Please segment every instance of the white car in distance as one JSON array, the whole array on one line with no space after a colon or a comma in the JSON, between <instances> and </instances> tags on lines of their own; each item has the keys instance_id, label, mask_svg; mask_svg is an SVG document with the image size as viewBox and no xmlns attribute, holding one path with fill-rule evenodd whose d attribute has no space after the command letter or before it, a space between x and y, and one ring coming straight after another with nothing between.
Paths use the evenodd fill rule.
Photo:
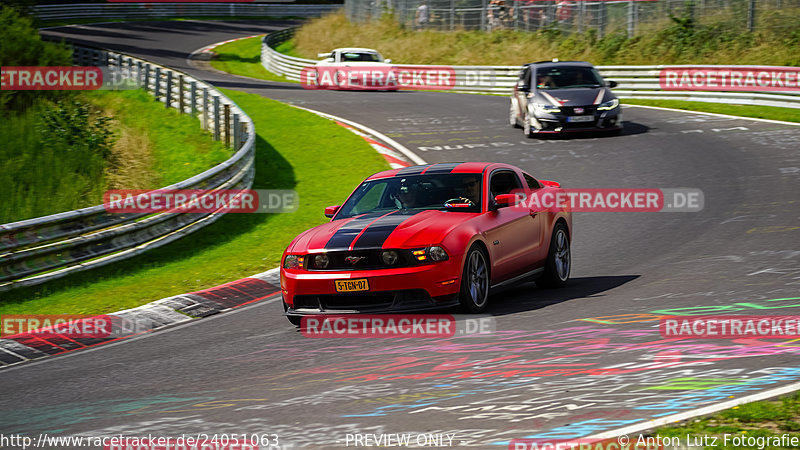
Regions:
<instances>
[{"instance_id":1,"label":"white car in distance","mask_svg":"<svg viewBox=\"0 0 800 450\"><path fill-rule=\"evenodd\" d=\"M319 53L318 57L324 59L316 63L315 77L318 87L323 88L344 89L398 90L396 75L393 71L390 59L384 59L377 50L365 48L338 48L329 52Z\"/></svg>"}]
</instances>

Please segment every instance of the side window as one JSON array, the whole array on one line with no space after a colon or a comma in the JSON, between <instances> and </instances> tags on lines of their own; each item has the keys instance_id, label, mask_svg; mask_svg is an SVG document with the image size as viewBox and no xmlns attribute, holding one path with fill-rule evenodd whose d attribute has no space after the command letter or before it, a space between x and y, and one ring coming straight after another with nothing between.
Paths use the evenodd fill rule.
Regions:
<instances>
[{"instance_id":1,"label":"side window","mask_svg":"<svg viewBox=\"0 0 800 450\"><path fill-rule=\"evenodd\" d=\"M526 183L529 189L533 190L541 188L541 186L538 181L529 175L527 174L523 174Z\"/></svg>"},{"instance_id":2,"label":"side window","mask_svg":"<svg viewBox=\"0 0 800 450\"><path fill-rule=\"evenodd\" d=\"M516 173L509 171L500 171L492 174L490 184L490 189L491 199L498 195L511 193L513 190L522 188L519 178L517 177Z\"/></svg>"}]
</instances>

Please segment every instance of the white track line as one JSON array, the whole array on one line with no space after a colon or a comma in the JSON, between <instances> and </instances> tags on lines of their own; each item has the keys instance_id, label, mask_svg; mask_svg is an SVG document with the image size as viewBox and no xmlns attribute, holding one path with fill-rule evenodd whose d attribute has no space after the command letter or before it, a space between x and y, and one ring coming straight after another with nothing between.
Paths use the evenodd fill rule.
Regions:
<instances>
[{"instance_id":1,"label":"white track line","mask_svg":"<svg viewBox=\"0 0 800 450\"><path fill-rule=\"evenodd\" d=\"M777 388L772 389L716 404L659 418L612 430L603 432L580 439L602 439L617 438L622 435L626 435L639 432L701 416L707 415L747 403L763 400L796 391L800 389L800 382L796 382L791 384Z\"/></svg>"},{"instance_id":2,"label":"white track line","mask_svg":"<svg viewBox=\"0 0 800 450\"><path fill-rule=\"evenodd\" d=\"M678 109L652 106L621 103L626 107L635 107L660 110L678 112L687 113L691 113L714 116L735 119L740 119L779 124L786 125L800 126L800 123L782 121L767 119L756 118L730 115L706 112L699 111Z\"/></svg>"},{"instance_id":3,"label":"white track line","mask_svg":"<svg viewBox=\"0 0 800 450\"><path fill-rule=\"evenodd\" d=\"M336 116L318 111L294 105L291 105L301 109L302 109L320 116L341 122L372 135L388 144L390 146L397 150L416 164L421 165L427 164L423 159L401 144L381 133L364 125Z\"/></svg>"}]
</instances>

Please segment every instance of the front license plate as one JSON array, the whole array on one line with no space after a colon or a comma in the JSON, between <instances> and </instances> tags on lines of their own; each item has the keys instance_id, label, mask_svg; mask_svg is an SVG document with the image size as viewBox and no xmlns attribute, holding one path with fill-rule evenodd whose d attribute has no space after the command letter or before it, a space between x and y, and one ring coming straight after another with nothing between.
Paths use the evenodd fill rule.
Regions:
<instances>
[{"instance_id":1,"label":"front license plate","mask_svg":"<svg viewBox=\"0 0 800 450\"><path fill-rule=\"evenodd\" d=\"M351 280L335 280L335 286L337 292L348 292L369 291L368 279L353 279Z\"/></svg>"},{"instance_id":2,"label":"front license plate","mask_svg":"<svg viewBox=\"0 0 800 450\"><path fill-rule=\"evenodd\" d=\"M567 117L567 122L590 122L594 121L594 116L569 116L571 117Z\"/></svg>"}]
</instances>

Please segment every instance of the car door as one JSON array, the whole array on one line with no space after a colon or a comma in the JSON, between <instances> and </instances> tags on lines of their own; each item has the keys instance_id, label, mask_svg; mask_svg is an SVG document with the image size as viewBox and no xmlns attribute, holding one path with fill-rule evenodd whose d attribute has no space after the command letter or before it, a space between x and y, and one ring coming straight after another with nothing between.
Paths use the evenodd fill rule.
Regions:
<instances>
[{"instance_id":1,"label":"car door","mask_svg":"<svg viewBox=\"0 0 800 450\"><path fill-rule=\"evenodd\" d=\"M540 214L532 215L528 207L523 205L500 207L493 207L494 203L493 199L496 195L522 192L526 192L522 185L519 175L511 169L498 169L491 173L489 179L489 203L491 210L487 214L489 221L489 225L485 235L488 244L492 263L492 283L496 284L527 272L533 269L536 257L534 251L538 245L539 238L541 226L541 219Z\"/></svg>"}]
</instances>

